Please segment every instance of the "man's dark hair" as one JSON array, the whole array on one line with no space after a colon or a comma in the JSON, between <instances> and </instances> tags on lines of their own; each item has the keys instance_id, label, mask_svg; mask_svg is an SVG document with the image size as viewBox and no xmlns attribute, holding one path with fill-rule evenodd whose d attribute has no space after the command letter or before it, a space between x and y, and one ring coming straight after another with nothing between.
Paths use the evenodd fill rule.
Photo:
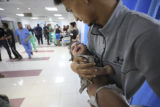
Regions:
<instances>
[{"instance_id":1,"label":"man's dark hair","mask_svg":"<svg viewBox=\"0 0 160 107\"><path fill-rule=\"evenodd\" d=\"M72 27L76 27L76 22L71 22L70 24Z\"/></svg>"},{"instance_id":2,"label":"man's dark hair","mask_svg":"<svg viewBox=\"0 0 160 107\"><path fill-rule=\"evenodd\" d=\"M54 2L57 6L58 5L62 3L62 0L54 0Z\"/></svg>"},{"instance_id":3,"label":"man's dark hair","mask_svg":"<svg viewBox=\"0 0 160 107\"><path fill-rule=\"evenodd\" d=\"M6 28L8 28L8 24L7 23L3 23L3 26Z\"/></svg>"},{"instance_id":4,"label":"man's dark hair","mask_svg":"<svg viewBox=\"0 0 160 107\"><path fill-rule=\"evenodd\" d=\"M23 24L21 22L17 22L17 24Z\"/></svg>"}]
</instances>

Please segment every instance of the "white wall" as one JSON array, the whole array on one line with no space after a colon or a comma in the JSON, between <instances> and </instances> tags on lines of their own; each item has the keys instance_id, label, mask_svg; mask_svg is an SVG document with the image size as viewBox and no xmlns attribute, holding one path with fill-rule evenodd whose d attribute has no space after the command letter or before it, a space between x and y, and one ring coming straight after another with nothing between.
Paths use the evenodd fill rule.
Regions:
<instances>
[{"instance_id":1,"label":"white wall","mask_svg":"<svg viewBox=\"0 0 160 107\"><path fill-rule=\"evenodd\" d=\"M12 21L14 24L15 29L19 28L17 26L17 22L22 22L23 27L25 27L25 25L27 25L31 23L29 20L22 19L16 18L7 17L3 17L2 20L7 21Z\"/></svg>"},{"instance_id":2,"label":"white wall","mask_svg":"<svg viewBox=\"0 0 160 107\"><path fill-rule=\"evenodd\" d=\"M65 25L69 25L71 23L67 21L62 21L61 24L62 22L62 27Z\"/></svg>"},{"instance_id":3,"label":"white wall","mask_svg":"<svg viewBox=\"0 0 160 107\"><path fill-rule=\"evenodd\" d=\"M15 29L19 28L17 26L17 22L20 21L18 18L5 17L4 17L1 19L5 21L9 21L13 22L14 29Z\"/></svg>"}]
</instances>

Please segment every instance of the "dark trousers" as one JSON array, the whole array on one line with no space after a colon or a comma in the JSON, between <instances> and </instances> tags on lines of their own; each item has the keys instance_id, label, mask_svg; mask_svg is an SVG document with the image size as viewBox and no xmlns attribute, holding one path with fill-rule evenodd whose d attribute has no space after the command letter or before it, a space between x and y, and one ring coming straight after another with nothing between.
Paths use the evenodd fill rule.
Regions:
<instances>
[{"instance_id":1,"label":"dark trousers","mask_svg":"<svg viewBox=\"0 0 160 107\"><path fill-rule=\"evenodd\" d=\"M49 34L46 34L47 44L49 45L50 44L49 41Z\"/></svg>"},{"instance_id":2,"label":"dark trousers","mask_svg":"<svg viewBox=\"0 0 160 107\"><path fill-rule=\"evenodd\" d=\"M42 45L43 43L43 39L42 35L37 35L38 43L40 46L40 41Z\"/></svg>"},{"instance_id":3,"label":"dark trousers","mask_svg":"<svg viewBox=\"0 0 160 107\"><path fill-rule=\"evenodd\" d=\"M44 34L45 40L47 40L47 34Z\"/></svg>"},{"instance_id":4,"label":"dark trousers","mask_svg":"<svg viewBox=\"0 0 160 107\"><path fill-rule=\"evenodd\" d=\"M14 42L10 42L9 40L8 44L9 42L9 47L11 48L13 55L14 53L15 58L22 58L22 57L16 49L15 43Z\"/></svg>"},{"instance_id":5,"label":"dark trousers","mask_svg":"<svg viewBox=\"0 0 160 107\"><path fill-rule=\"evenodd\" d=\"M12 59L11 52L9 48L9 46L7 42L8 41L4 41L0 43L0 48L3 46L6 50L10 59ZM2 60L1 55L1 49L0 52L0 60Z\"/></svg>"}]
</instances>

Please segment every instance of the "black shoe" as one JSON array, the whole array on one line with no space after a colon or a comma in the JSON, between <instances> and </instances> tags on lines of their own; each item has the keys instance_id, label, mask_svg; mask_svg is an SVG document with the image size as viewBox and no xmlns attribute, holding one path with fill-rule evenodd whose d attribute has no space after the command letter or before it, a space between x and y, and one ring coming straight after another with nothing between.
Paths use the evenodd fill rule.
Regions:
<instances>
[{"instance_id":1,"label":"black shoe","mask_svg":"<svg viewBox=\"0 0 160 107\"><path fill-rule=\"evenodd\" d=\"M20 60L24 59L21 57L16 58L19 60Z\"/></svg>"},{"instance_id":2,"label":"black shoe","mask_svg":"<svg viewBox=\"0 0 160 107\"><path fill-rule=\"evenodd\" d=\"M32 57L30 55L28 59L32 59Z\"/></svg>"},{"instance_id":3,"label":"black shoe","mask_svg":"<svg viewBox=\"0 0 160 107\"><path fill-rule=\"evenodd\" d=\"M4 78L5 76L1 74L0 73L0 78Z\"/></svg>"},{"instance_id":4,"label":"black shoe","mask_svg":"<svg viewBox=\"0 0 160 107\"><path fill-rule=\"evenodd\" d=\"M31 52L31 55L33 55L33 52Z\"/></svg>"}]
</instances>

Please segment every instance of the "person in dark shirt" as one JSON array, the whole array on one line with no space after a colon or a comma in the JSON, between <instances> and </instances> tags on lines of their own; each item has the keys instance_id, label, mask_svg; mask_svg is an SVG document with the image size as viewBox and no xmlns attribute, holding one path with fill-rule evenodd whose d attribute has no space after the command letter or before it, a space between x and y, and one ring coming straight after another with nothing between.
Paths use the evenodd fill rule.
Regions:
<instances>
[{"instance_id":1,"label":"person in dark shirt","mask_svg":"<svg viewBox=\"0 0 160 107\"><path fill-rule=\"evenodd\" d=\"M45 38L45 40L47 40L47 36L48 30L47 29L47 25L44 25L43 30L43 34Z\"/></svg>"},{"instance_id":2,"label":"person in dark shirt","mask_svg":"<svg viewBox=\"0 0 160 107\"><path fill-rule=\"evenodd\" d=\"M10 48L11 48L13 55L14 53L15 59L17 59L21 60L22 58L22 57L16 49L15 41L13 33L8 27L8 24L7 23L3 23L3 28L6 34L5 39L6 39L8 43Z\"/></svg>"},{"instance_id":3,"label":"person in dark shirt","mask_svg":"<svg viewBox=\"0 0 160 107\"><path fill-rule=\"evenodd\" d=\"M7 51L8 55L10 59L13 59L11 55L11 54L6 38L5 40L5 35L6 35L4 30L1 26L0 29L0 48L3 46ZM0 53L0 61L2 61L1 54L1 50Z\"/></svg>"},{"instance_id":4,"label":"person in dark shirt","mask_svg":"<svg viewBox=\"0 0 160 107\"><path fill-rule=\"evenodd\" d=\"M71 32L70 33L71 37L71 41L74 42L75 41L79 41L77 40L79 32L76 26L76 23L75 22L71 22L70 25Z\"/></svg>"},{"instance_id":5,"label":"person in dark shirt","mask_svg":"<svg viewBox=\"0 0 160 107\"><path fill-rule=\"evenodd\" d=\"M42 29L38 23L37 26L35 29L34 28L36 36L38 40L38 44L40 45L40 41L42 45L43 43L43 38L42 33Z\"/></svg>"}]
</instances>

